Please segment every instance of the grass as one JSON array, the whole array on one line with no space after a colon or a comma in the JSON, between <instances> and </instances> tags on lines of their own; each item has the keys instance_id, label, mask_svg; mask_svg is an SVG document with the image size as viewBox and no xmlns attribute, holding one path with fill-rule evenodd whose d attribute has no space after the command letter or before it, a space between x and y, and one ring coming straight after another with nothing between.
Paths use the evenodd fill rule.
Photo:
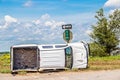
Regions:
<instances>
[{"instance_id":1,"label":"grass","mask_svg":"<svg viewBox=\"0 0 120 80\"><path fill-rule=\"evenodd\" d=\"M104 57L90 57L89 60L89 68L87 69L94 70L109 70L116 69L120 69L120 55L116 56L112 56Z\"/></svg>"},{"instance_id":2,"label":"grass","mask_svg":"<svg viewBox=\"0 0 120 80\"><path fill-rule=\"evenodd\" d=\"M89 61L109 61L116 60L120 60L120 55L116 55L118 56L113 56L101 57L91 57L90 56Z\"/></svg>"},{"instance_id":3,"label":"grass","mask_svg":"<svg viewBox=\"0 0 120 80\"><path fill-rule=\"evenodd\" d=\"M26 75L28 73L25 71L19 71L18 74L21 75Z\"/></svg>"},{"instance_id":4,"label":"grass","mask_svg":"<svg viewBox=\"0 0 120 80\"><path fill-rule=\"evenodd\" d=\"M116 56L112 56L104 57L89 57L89 67L86 69L81 69L79 70L81 71L96 70L107 70L120 69L120 55ZM4 54L1 54L0 57L0 73L10 73L11 72L10 69L10 54L8 53ZM68 71L76 71L74 72L80 71L77 69L73 69ZM20 74L26 74L26 72L25 71L21 71L21 72L18 73Z\"/></svg>"},{"instance_id":5,"label":"grass","mask_svg":"<svg viewBox=\"0 0 120 80\"><path fill-rule=\"evenodd\" d=\"M0 57L0 73L10 73L10 54L8 53L4 54L1 54Z\"/></svg>"}]
</instances>

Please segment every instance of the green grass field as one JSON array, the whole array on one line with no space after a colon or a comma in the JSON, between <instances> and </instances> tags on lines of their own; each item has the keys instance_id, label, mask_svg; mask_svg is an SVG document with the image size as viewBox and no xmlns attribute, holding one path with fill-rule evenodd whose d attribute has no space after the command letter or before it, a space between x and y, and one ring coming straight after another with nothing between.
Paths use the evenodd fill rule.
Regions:
<instances>
[{"instance_id":1,"label":"green grass field","mask_svg":"<svg viewBox=\"0 0 120 80\"><path fill-rule=\"evenodd\" d=\"M90 57L89 60L89 67L86 69L83 70L109 70L116 69L120 69L120 55L117 56L113 56L105 57ZM10 54L8 53L4 54L1 54L0 57L0 73L10 73L11 72L10 69ZM73 69L73 71L77 71L77 69Z\"/></svg>"}]
</instances>

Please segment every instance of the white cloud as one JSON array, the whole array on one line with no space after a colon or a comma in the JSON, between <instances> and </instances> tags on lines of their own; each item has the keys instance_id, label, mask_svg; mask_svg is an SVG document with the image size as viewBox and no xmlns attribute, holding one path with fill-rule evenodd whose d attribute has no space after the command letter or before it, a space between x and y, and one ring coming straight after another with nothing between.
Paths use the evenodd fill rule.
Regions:
<instances>
[{"instance_id":1,"label":"white cloud","mask_svg":"<svg viewBox=\"0 0 120 80\"><path fill-rule=\"evenodd\" d=\"M89 35L92 33L92 32L93 31L89 29L84 32Z\"/></svg>"},{"instance_id":2,"label":"white cloud","mask_svg":"<svg viewBox=\"0 0 120 80\"><path fill-rule=\"evenodd\" d=\"M30 0L24 3L25 8L26 7L31 7L33 4L34 3Z\"/></svg>"},{"instance_id":3,"label":"white cloud","mask_svg":"<svg viewBox=\"0 0 120 80\"><path fill-rule=\"evenodd\" d=\"M107 13L109 14L113 14L114 10L111 10Z\"/></svg>"},{"instance_id":4,"label":"white cloud","mask_svg":"<svg viewBox=\"0 0 120 80\"><path fill-rule=\"evenodd\" d=\"M31 21L35 24L38 25L43 25L44 22L48 20L52 20L50 19L50 15L49 14L46 14L42 15L39 19Z\"/></svg>"},{"instance_id":5,"label":"white cloud","mask_svg":"<svg viewBox=\"0 0 120 80\"><path fill-rule=\"evenodd\" d=\"M109 7L120 8L120 0L108 0L104 5L105 7Z\"/></svg>"},{"instance_id":6,"label":"white cloud","mask_svg":"<svg viewBox=\"0 0 120 80\"><path fill-rule=\"evenodd\" d=\"M17 19L8 15L7 14L4 18L5 22L4 25L0 25L0 29L6 29L8 27L10 27L8 26L12 23L17 23Z\"/></svg>"},{"instance_id":7,"label":"white cloud","mask_svg":"<svg viewBox=\"0 0 120 80\"><path fill-rule=\"evenodd\" d=\"M4 18L7 24L8 23L17 22L17 19L12 17L8 15L7 14Z\"/></svg>"},{"instance_id":8,"label":"white cloud","mask_svg":"<svg viewBox=\"0 0 120 80\"><path fill-rule=\"evenodd\" d=\"M18 40L23 41L27 40L24 38L20 38L22 37L18 38Z\"/></svg>"},{"instance_id":9,"label":"white cloud","mask_svg":"<svg viewBox=\"0 0 120 80\"><path fill-rule=\"evenodd\" d=\"M0 30L1 28L3 29L4 27L4 29L2 33L4 33L3 36L4 34L8 35L13 35L14 38L10 37L10 39L8 39L7 38L6 36L4 39L5 40L10 40L11 39L12 40L23 42L29 41L26 43L28 43L30 41L34 41L33 42L37 40L37 41L41 41L41 39L43 43L44 42L48 41L47 38L48 40L48 35L49 37L49 41L50 41L54 39L58 39L58 35L61 35L59 34L58 33L59 28L56 28L62 25L63 24L65 23L62 21L56 21L56 20L51 18L49 14L45 14L43 15L39 18L39 19L27 22L23 22L17 21L17 19L12 17L8 15L5 16L5 23L0 26ZM4 31L5 30L7 31L6 34ZM11 32L12 33L9 33L9 34L7 32ZM61 32L60 30L59 32ZM13 23L15 24L12 24Z\"/></svg>"},{"instance_id":10,"label":"white cloud","mask_svg":"<svg viewBox=\"0 0 120 80\"><path fill-rule=\"evenodd\" d=\"M37 30L33 32L33 34L37 34L41 35L42 33L43 32L39 29L37 29Z\"/></svg>"},{"instance_id":11,"label":"white cloud","mask_svg":"<svg viewBox=\"0 0 120 80\"><path fill-rule=\"evenodd\" d=\"M52 22L50 21L46 21L45 24L45 26L51 26L52 24Z\"/></svg>"},{"instance_id":12,"label":"white cloud","mask_svg":"<svg viewBox=\"0 0 120 80\"><path fill-rule=\"evenodd\" d=\"M12 31L16 33L20 31L18 29L14 29L14 30Z\"/></svg>"},{"instance_id":13,"label":"white cloud","mask_svg":"<svg viewBox=\"0 0 120 80\"><path fill-rule=\"evenodd\" d=\"M108 14L113 14L113 12L117 9L113 9L109 11ZM119 8L118 10L120 10Z\"/></svg>"},{"instance_id":14,"label":"white cloud","mask_svg":"<svg viewBox=\"0 0 120 80\"><path fill-rule=\"evenodd\" d=\"M6 29L7 28L9 24L7 23L6 23L2 26L0 26L0 29Z\"/></svg>"},{"instance_id":15,"label":"white cloud","mask_svg":"<svg viewBox=\"0 0 120 80\"><path fill-rule=\"evenodd\" d=\"M41 38L42 40L46 41L51 41L57 37L54 32L50 32L52 33L48 35L50 36L45 36ZM48 40L48 39L49 39L50 40Z\"/></svg>"},{"instance_id":16,"label":"white cloud","mask_svg":"<svg viewBox=\"0 0 120 80\"><path fill-rule=\"evenodd\" d=\"M53 20L51 21L47 21L45 22L45 26L51 27L51 29L55 29L55 28L64 24L66 23L64 22L58 22Z\"/></svg>"},{"instance_id":17,"label":"white cloud","mask_svg":"<svg viewBox=\"0 0 120 80\"><path fill-rule=\"evenodd\" d=\"M61 26L61 25L66 23L62 21L56 21L51 18L49 14L45 14L41 16L40 19L36 20L33 20L33 23L39 26L44 26L52 28L50 29L55 29L57 27Z\"/></svg>"},{"instance_id":18,"label":"white cloud","mask_svg":"<svg viewBox=\"0 0 120 80\"><path fill-rule=\"evenodd\" d=\"M40 18L32 21L26 22L25 21L23 22L18 21L17 19L12 17L8 15L7 15L3 18L5 18L0 24L0 34L1 36L0 41L3 41L12 42L12 45L21 44L35 44L33 43L40 44L45 44L50 43L48 44L55 43L64 43L63 36L63 31L65 30L62 30L61 25L67 23L65 22L69 23L73 23L72 26L73 24L73 29L71 30L73 33L73 40L71 41L77 41L84 40L89 37L85 35L88 35L86 34L82 34L85 33L85 32L89 34L90 33L88 26L88 21L91 25L91 16L88 17L85 15L86 14L82 15L70 15L66 17L67 16L56 17L58 16L54 17L53 17L48 14L43 14L45 15L40 16ZM81 16L86 16L87 18L83 18L79 16ZM9 35L13 35L14 36L9 36ZM88 31L86 31L87 30L88 28ZM4 42L3 44L5 44ZM1 45L0 47L2 47ZM10 45L11 47L11 44Z\"/></svg>"},{"instance_id":19,"label":"white cloud","mask_svg":"<svg viewBox=\"0 0 120 80\"><path fill-rule=\"evenodd\" d=\"M38 25L42 22L39 20L33 20L32 22L37 25Z\"/></svg>"},{"instance_id":20,"label":"white cloud","mask_svg":"<svg viewBox=\"0 0 120 80\"><path fill-rule=\"evenodd\" d=\"M41 16L41 19L44 20L50 19L50 15L49 14L45 14Z\"/></svg>"},{"instance_id":21,"label":"white cloud","mask_svg":"<svg viewBox=\"0 0 120 80\"><path fill-rule=\"evenodd\" d=\"M24 23L23 27L28 29L34 25L31 23Z\"/></svg>"}]
</instances>

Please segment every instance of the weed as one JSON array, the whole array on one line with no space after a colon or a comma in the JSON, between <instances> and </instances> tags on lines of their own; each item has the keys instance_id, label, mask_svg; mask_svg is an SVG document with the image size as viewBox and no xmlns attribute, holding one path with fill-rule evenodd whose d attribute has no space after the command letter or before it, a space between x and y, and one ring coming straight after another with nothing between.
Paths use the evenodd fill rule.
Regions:
<instances>
[{"instance_id":1,"label":"weed","mask_svg":"<svg viewBox=\"0 0 120 80\"><path fill-rule=\"evenodd\" d=\"M19 71L18 74L21 75L26 75L27 73L27 72L23 70L24 71Z\"/></svg>"}]
</instances>

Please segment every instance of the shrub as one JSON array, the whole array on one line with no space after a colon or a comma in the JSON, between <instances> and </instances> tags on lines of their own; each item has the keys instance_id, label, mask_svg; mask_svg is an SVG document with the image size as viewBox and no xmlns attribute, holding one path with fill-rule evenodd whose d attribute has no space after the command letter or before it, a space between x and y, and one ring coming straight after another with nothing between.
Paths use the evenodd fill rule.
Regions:
<instances>
[{"instance_id":1,"label":"shrub","mask_svg":"<svg viewBox=\"0 0 120 80\"><path fill-rule=\"evenodd\" d=\"M91 43L90 46L90 56L99 56L100 57L107 56L107 53L105 51L105 47L102 46L96 43Z\"/></svg>"}]
</instances>

